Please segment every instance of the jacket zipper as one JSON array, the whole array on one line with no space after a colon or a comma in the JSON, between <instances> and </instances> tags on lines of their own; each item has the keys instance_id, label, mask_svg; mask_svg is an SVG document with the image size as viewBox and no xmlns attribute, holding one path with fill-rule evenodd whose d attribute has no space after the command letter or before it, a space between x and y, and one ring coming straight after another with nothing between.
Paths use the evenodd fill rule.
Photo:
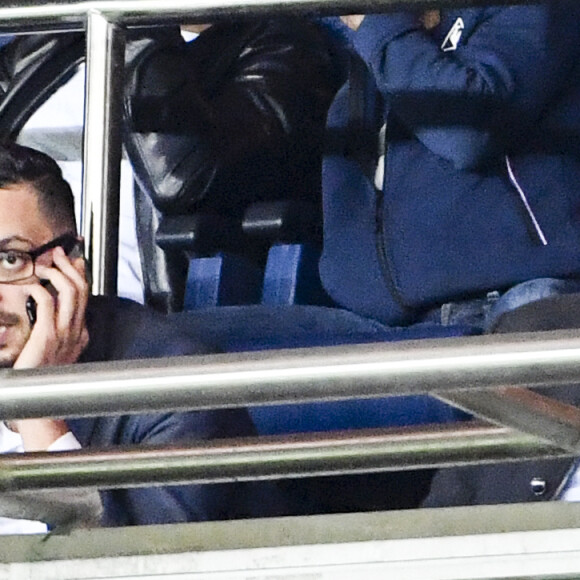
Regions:
<instances>
[{"instance_id":1,"label":"jacket zipper","mask_svg":"<svg viewBox=\"0 0 580 580\"><path fill-rule=\"evenodd\" d=\"M408 315L410 308L406 303L395 283L392 272L392 268L386 248L384 221L385 202L384 195L384 182L382 188L375 187L376 196L375 215L375 246L382 277L386 285L394 300L401 309L404 315ZM509 157L506 155L505 160L509 178L511 183L516 190L529 218L538 240L544 246L548 246L548 241L532 209L525 192L518 182L512 167ZM386 179L387 172L386 163L387 156L386 152L378 158L383 161L383 179ZM380 136L384 139L384 133Z\"/></svg>"},{"instance_id":2,"label":"jacket zipper","mask_svg":"<svg viewBox=\"0 0 580 580\"><path fill-rule=\"evenodd\" d=\"M384 153L378 159L383 161L383 181L381 189L375 186L375 248L382 277L385 284L393 299L402 311L403 316L410 316L410 307L405 302L403 297L395 283L392 272L393 270L386 248L384 221L384 208L385 204L384 185L387 173L387 167L386 136L382 129L379 134L380 136L379 150Z\"/></svg>"}]
</instances>

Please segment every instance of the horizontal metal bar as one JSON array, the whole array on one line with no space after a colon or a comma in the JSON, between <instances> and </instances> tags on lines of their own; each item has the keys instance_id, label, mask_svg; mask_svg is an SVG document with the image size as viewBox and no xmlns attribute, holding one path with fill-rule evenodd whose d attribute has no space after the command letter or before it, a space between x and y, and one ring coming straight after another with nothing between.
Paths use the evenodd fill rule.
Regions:
<instances>
[{"instance_id":1,"label":"horizontal metal bar","mask_svg":"<svg viewBox=\"0 0 580 580\"><path fill-rule=\"evenodd\" d=\"M510 386L518 387L571 385L580 381L580 338L575 331L551 332L382 343L318 348L236 353L219 355L82 364L24 371L11 369L0 371L0 419L112 415L125 413L185 409L222 408L241 406L375 397L460 389L476 389Z\"/></svg>"},{"instance_id":2,"label":"horizontal metal bar","mask_svg":"<svg viewBox=\"0 0 580 580\"><path fill-rule=\"evenodd\" d=\"M538 442L535 438L499 427L486 426L474 422L459 425L432 426L414 430L369 430L225 441L206 442L193 448L177 449L138 447L128 450L22 454L4 455L0 461L0 491L39 489L91 487L108 488L166 484L228 482L335 474L405 470L441 466L543 457L561 457L567 454L553 446Z\"/></svg>"},{"instance_id":3,"label":"horizontal metal bar","mask_svg":"<svg viewBox=\"0 0 580 580\"><path fill-rule=\"evenodd\" d=\"M92 0L81 1L69 0L27 0L0 7L0 31L62 30L83 28L87 13L93 10L102 13L108 20L129 25L146 25L167 23L200 22L210 22L225 15L229 17L244 16L277 15L295 13L337 14L368 13L404 7L421 7L466 6L481 3L481 0L379 0ZM502 0L503 3L515 3L522 0Z\"/></svg>"},{"instance_id":4,"label":"horizontal metal bar","mask_svg":"<svg viewBox=\"0 0 580 580\"><path fill-rule=\"evenodd\" d=\"M41 0L29 0L9 7L0 7L0 24L13 30L29 30L44 27L48 29L69 29L82 28L88 12L94 11L99 12L109 20L128 25L141 25L184 22L207 22L225 16L253 16L303 12L350 13L365 10L375 10L392 5L401 5L403 0L345 0L338 1L318 0L117 0L73 1L63 2L53 1L48 3ZM405 0L409 4L417 4L419 0Z\"/></svg>"},{"instance_id":5,"label":"horizontal metal bar","mask_svg":"<svg viewBox=\"0 0 580 580\"><path fill-rule=\"evenodd\" d=\"M500 425L512 428L558 446L576 454L580 449L580 409L553 399L525 389L517 388L502 388L497 390L482 392L466 392L440 393L436 394L437 398L445 402L460 408L479 417Z\"/></svg>"}]
</instances>

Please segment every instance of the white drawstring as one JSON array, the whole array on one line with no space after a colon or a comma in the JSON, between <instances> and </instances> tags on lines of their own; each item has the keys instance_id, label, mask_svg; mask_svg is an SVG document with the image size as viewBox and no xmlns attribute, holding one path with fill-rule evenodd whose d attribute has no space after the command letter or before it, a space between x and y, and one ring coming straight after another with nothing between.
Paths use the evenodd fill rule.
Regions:
<instances>
[{"instance_id":1,"label":"white drawstring","mask_svg":"<svg viewBox=\"0 0 580 580\"><path fill-rule=\"evenodd\" d=\"M542 245L547 246L548 242L533 212L525 194L525 193L518 183L514 173L508 156L506 154L505 159L509 177L512 184L516 189L532 222L535 230Z\"/></svg>"}]
</instances>

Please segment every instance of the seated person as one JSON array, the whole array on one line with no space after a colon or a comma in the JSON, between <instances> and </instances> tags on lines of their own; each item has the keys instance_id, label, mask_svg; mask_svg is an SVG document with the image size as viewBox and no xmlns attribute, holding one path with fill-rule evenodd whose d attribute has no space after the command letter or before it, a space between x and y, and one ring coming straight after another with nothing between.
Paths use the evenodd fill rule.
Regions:
<instances>
[{"instance_id":1,"label":"seated person","mask_svg":"<svg viewBox=\"0 0 580 580\"><path fill-rule=\"evenodd\" d=\"M79 250L82 243L76 232L73 195L58 166L50 157L31 149L14 144L0 146L0 366L13 369L28 369L82 362L173 356L208 352L204 344L181 335L165 318L126 300L89 296L84 260ZM161 445L254 434L253 424L245 410L233 410L153 414L64 420L48 419L14 420L0 426L0 452L76 449L80 447L106 447L132 444ZM194 521L263 515L277 498L264 488L254 503L251 484L225 485L190 485L103 491L101 495L103 506L102 524L123 525ZM3 533L46 530L44 525L22 526L22 522L1 520ZM5 511L34 520L35 507L32 499L31 509ZM99 513L98 501L88 493L86 500L94 515ZM36 513L49 513L39 508Z\"/></svg>"},{"instance_id":2,"label":"seated person","mask_svg":"<svg viewBox=\"0 0 580 580\"><path fill-rule=\"evenodd\" d=\"M328 154L323 175L325 226L321 274L325 288L341 306L390 324L404 324L435 315L444 323L462 315L461 303L467 300L484 329L491 323L485 319L495 300L514 285L536 278L567 278L575 290L580 269L580 146L580 65L580 32L575 22L578 5L565 0L518 6L493 6L414 13L388 13L344 18L353 29L352 44L358 57L352 59L368 70L357 90L365 92L362 99L375 117L369 119L377 139L363 142L368 148L348 166L344 154ZM352 100L348 93L357 81L352 72L349 86L342 88L329 113L329 130L340 130ZM523 289L522 302L529 299Z\"/></svg>"},{"instance_id":3,"label":"seated person","mask_svg":"<svg viewBox=\"0 0 580 580\"><path fill-rule=\"evenodd\" d=\"M562 328L574 324L574 312L564 325L549 304L563 305L552 295L577 290L580 270L580 148L580 31L576 25L577 4L558 0L515 6L492 6L416 14L407 13L344 17L344 21L355 31L352 43L368 67L381 100L382 154L374 185L368 176L355 181L359 187L339 199L340 189L332 185L341 179L333 159L327 166L328 228L321 274L334 298L355 310L392 323L420 319L430 308L442 323L466 316L491 332ZM573 458L554 460L483 465L438 470L424 505L431 507L578 498L578 475ZM577 388L548 391L566 402L578 403ZM364 208L354 200L362 198L360 183L375 201ZM354 291L362 284L366 289L361 301Z\"/></svg>"}]
</instances>

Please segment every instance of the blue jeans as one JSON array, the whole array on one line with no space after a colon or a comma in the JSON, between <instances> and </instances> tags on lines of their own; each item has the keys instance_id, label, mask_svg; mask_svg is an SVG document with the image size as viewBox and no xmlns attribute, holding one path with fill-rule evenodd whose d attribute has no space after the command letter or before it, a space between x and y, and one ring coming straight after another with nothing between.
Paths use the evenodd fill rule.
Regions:
<instances>
[{"instance_id":1,"label":"blue jeans","mask_svg":"<svg viewBox=\"0 0 580 580\"><path fill-rule=\"evenodd\" d=\"M478 328L483 332L490 332L495 326L501 315L528 303L558 295L580 292L580 280L548 278L538 278L517 284L505 292L493 291L489 292L483 297L447 303L430 311L425 319L445 326L456 325L472 326Z\"/></svg>"}]
</instances>

